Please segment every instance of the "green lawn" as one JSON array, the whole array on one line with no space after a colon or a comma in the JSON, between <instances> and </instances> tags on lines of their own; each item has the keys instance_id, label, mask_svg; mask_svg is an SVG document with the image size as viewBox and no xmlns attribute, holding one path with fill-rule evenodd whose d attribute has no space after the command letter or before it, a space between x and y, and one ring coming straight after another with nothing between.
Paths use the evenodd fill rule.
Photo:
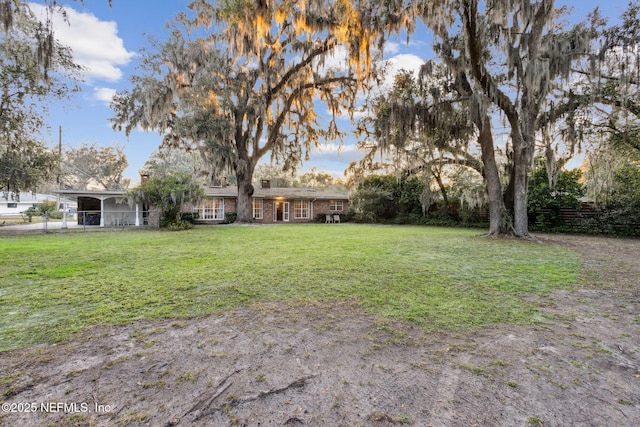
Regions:
<instances>
[{"instance_id":1,"label":"green lawn","mask_svg":"<svg viewBox=\"0 0 640 427\"><path fill-rule=\"evenodd\" d=\"M0 238L0 351L60 340L87 325L128 323L140 319L170 317L201 316L255 301L357 299L365 309L381 315L410 320L423 327L435 330L460 330L498 323L529 323L541 320L537 308L524 300L531 294L538 295L576 283L580 258L574 253L558 247L523 241L486 239L476 230L396 226L332 225L315 225L241 226L207 226L184 232L137 231L30 235Z\"/></svg>"}]
</instances>

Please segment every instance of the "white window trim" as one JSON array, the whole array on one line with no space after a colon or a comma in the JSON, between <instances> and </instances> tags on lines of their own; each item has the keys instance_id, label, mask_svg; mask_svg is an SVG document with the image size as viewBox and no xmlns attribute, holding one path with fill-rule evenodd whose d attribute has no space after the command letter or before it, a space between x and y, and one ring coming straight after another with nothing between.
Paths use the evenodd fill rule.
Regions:
<instances>
[{"instance_id":1,"label":"white window trim","mask_svg":"<svg viewBox=\"0 0 640 427\"><path fill-rule=\"evenodd\" d=\"M311 217L312 208L312 204L310 200L294 200L294 219L310 219ZM297 203L306 204L306 208L301 206L299 209L295 207ZM298 214L298 210L300 210L301 215ZM306 210L306 217L304 214Z\"/></svg>"},{"instance_id":2,"label":"white window trim","mask_svg":"<svg viewBox=\"0 0 640 427\"><path fill-rule=\"evenodd\" d=\"M344 210L344 201L342 200L330 200L329 205L329 207L330 211L341 212ZM339 210L338 207L338 203L339 205Z\"/></svg>"},{"instance_id":3,"label":"white window trim","mask_svg":"<svg viewBox=\"0 0 640 427\"><path fill-rule=\"evenodd\" d=\"M224 220L225 218L225 202L224 198L219 198L220 201L221 199L221 207L217 209L213 209L217 212L214 213L214 215L216 221L217 220ZM215 213L217 213L220 215L216 215Z\"/></svg>"},{"instance_id":4,"label":"white window trim","mask_svg":"<svg viewBox=\"0 0 640 427\"><path fill-rule=\"evenodd\" d=\"M197 211L199 215L199 220L210 221L219 221L225 219L225 207L224 198L215 197L204 200L194 211ZM209 218L205 218L205 213L213 215ZM219 207L216 207L216 200L220 201ZM207 207L207 202L211 202L211 207Z\"/></svg>"},{"instance_id":5,"label":"white window trim","mask_svg":"<svg viewBox=\"0 0 640 427\"><path fill-rule=\"evenodd\" d=\"M253 218L256 219L264 219L264 200L261 198L254 198L252 202L253 214ZM256 203L259 203L259 206L256 210ZM255 214L258 213L258 215Z\"/></svg>"}]
</instances>

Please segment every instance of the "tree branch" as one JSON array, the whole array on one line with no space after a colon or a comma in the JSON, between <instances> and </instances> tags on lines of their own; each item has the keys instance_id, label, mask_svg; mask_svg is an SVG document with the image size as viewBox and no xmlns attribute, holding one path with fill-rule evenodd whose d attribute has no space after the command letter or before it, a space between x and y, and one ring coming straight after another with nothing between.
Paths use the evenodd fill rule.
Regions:
<instances>
[{"instance_id":1,"label":"tree branch","mask_svg":"<svg viewBox=\"0 0 640 427\"><path fill-rule=\"evenodd\" d=\"M477 27L476 23L477 9L477 3L473 2L473 9L468 1L464 3L463 17L464 25L467 32L467 43L469 55L470 68L475 79L479 83L487 97L496 103L499 108L504 112L507 118L512 125L513 131L519 132L519 116L516 108L509 97L504 92L500 90L495 82L487 70L481 57L482 49L480 45L480 39L477 35Z\"/></svg>"},{"instance_id":2,"label":"tree branch","mask_svg":"<svg viewBox=\"0 0 640 427\"><path fill-rule=\"evenodd\" d=\"M280 112L264 146L256 151L253 155L254 158L260 158L273 148L282 127L290 111L294 101L306 91L310 89L319 89L325 86L341 82L356 81L352 77L346 76L342 76L338 77L333 77L324 79L314 82L307 83L299 86L288 96L281 112Z\"/></svg>"},{"instance_id":3,"label":"tree branch","mask_svg":"<svg viewBox=\"0 0 640 427\"><path fill-rule=\"evenodd\" d=\"M598 77L605 80L615 82L620 82L622 79L622 77L614 75L599 75ZM634 75L630 74L626 74L624 77L626 82L636 85L640 84L640 80L636 79ZM590 77L593 77L592 73L590 72L578 69L572 68L571 71L572 72Z\"/></svg>"},{"instance_id":4,"label":"tree branch","mask_svg":"<svg viewBox=\"0 0 640 427\"><path fill-rule=\"evenodd\" d=\"M278 96L283 87L285 87L293 76L305 67L309 65L320 55L328 52L336 46L336 42L325 41L321 46L311 51L308 56L288 70L276 85L268 90L265 97L265 104L270 105L273 100L274 96Z\"/></svg>"}]
</instances>

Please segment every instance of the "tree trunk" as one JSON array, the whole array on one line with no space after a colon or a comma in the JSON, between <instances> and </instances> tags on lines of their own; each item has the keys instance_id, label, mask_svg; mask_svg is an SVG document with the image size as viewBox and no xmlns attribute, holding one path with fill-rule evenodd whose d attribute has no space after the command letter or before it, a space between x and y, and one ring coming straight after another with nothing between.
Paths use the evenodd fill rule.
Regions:
<instances>
[{"instance_id":1,"label":"tree trunk","mask_svg":"<svg viewBox=\"0 0 640 427\"><path fill-rule=\"evenodd\" d=\"M506 212L513 218L514 203L514 181L515 183L513 163L512 161L509 175L508 182L503 194L503 201ZM509 226L513 226L512 222Z\"/></svg>"},{"instance_id":2,"label":"tree trunk","mask_svg":"<svg viewBox=\"0 0 640 427\"><path fill-rule=\"evenodd\" d=\"M235 222L238 223L249 223L253 222L253 212L252 197L254 193L254 188L252 183L255 164L249 160L239 159L236 166L236 171L238 186L237 208L236 209L237 216Z\"/></svg>"},{"instance_id":3,"label":"tree trunk","mask_svg":"<svg viewBox=\"0 0 640 427\"><path fill-rule=\"evenodd\" d=\"M447 210L450 210L450 205L447 192L444 183L440 174L435 172L436 171L432 171L432 176L435 178L438 185L443 198L444 203Z\"/></svg>"},{"instance_id":4,"label":"tree trunk","mask_svg":"<svg viewBox=\"0 0 640 427\"><path fill-rule=\"evenodd\" d=\"M494 236L504 234L508 231L504 219L504 208L501 185L499 175L497 163L495 157L494 143L492 135L491 118L485 114L478 139L481 148L483 167L483 173L485 180L489 201L490 225L489 236Z\"/></svg>"},{"instance_id":5,"label":"tree trunk","mask_svg":"<svg viewBox=\"0 0 640 427\"><path fill-rule=\"evenodd\" d=\"M523 140L518 141L514 140L514 159L513 163L514 171L514 206L513 210L514 230L515 235L519 237L525 237L529 236L528 227L528 208L527 204L528 198L528 174L529 158L525 144Z\"/></svg>"}]
</instances>

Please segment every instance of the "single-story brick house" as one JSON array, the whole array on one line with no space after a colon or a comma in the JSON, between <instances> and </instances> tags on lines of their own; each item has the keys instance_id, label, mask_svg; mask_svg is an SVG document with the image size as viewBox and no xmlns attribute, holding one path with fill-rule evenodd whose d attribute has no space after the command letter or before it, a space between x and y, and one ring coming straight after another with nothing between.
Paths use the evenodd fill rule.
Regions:
<instances>
[{"instance_id":1,"label":"single-story brick house","mask_svg":"<svg viewBox=\"0 0 640 427\"><path fill-rule=\"evenodd\" d=\"M346 214L349 201L347 194L335 191L323 191L310 188L287 188L271 187L269 181L263 180L261 187L255 189L253 196L253 218L256 223L302 223L313 222L318 215L331 215L330 220L341 218ZM198 206L193 207L193 211L198 213L198 222L215 224L225 221L225 213L236 213L238 190L236 186L207 186L204 188L206 197Z\"/></svg>"}]
</instances>

